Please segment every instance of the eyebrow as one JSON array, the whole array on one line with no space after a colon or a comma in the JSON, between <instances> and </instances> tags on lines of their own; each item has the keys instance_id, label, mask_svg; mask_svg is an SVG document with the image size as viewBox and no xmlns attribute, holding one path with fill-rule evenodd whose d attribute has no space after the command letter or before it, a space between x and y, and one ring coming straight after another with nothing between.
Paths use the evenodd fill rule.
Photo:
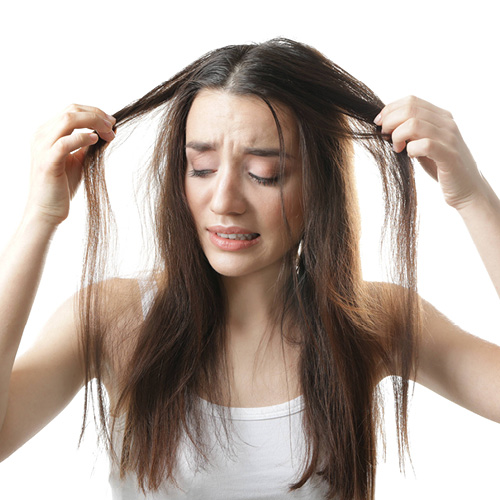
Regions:
<instances>
[{"instance_id":1,"label":"eyebrow","mask_svg":"<svg viewBox=\"0 0 500 500\"><path fill-rule=\"evenodd\" d=\"M280 148L245 148L243 151L244 154L262 157L280 157ZM213 151L216 149L214 144L205 142L195 141L191 141L186 144L186 148L194 149L196 151L200 152ZM285 152L285 158L293 159L293 156Z\"/></svg>"},{"instance_id":2,"label":"eyebrow","mask_svg":"<svg viewBox=\"0 0 500 500\"><path fill-rule=\"evenodd\" d=\"M265 157L279 157L280 155L280 149L278 148L246 148L244 151L245 154L248 154L256 156ZM285 152L285 157L290 159L293 158L290 154L286 153Z\"/></svg>"},{"instance_id":3,"label":"eyebrow","mask_svg":"<svg viewBox=\"0 0 500 500\"><path fill-rule=\"evenodd\" d=\"M211 143L202 142L196 141L192 141L188 143L187 143L185 147L188 148L193 149L199 152L203 152L213 150L215 150L215 146Z\"/></svg>"}]
</instances>

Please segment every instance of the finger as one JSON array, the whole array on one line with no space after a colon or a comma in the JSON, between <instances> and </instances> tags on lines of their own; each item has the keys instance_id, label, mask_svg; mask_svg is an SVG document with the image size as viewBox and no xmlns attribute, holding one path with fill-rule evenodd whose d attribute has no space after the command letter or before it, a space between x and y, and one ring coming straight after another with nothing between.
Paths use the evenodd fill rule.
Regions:
<instances>
[{"instance_id":1,"label":"finger","mask_svg":"<svg viewBox=\"0 0 500 500\"><path fill-rule=\"evenodd\" d=\"M114 138L114 134L112 130L113 123L101 115L88 111L80 111L74 112L70 111L66 111L54 125L50 133L49 144L53 145L60 137L70 135L75 129L91 129L97 132L99 136L106 140L111 140Z\"/></svg>"},{"instance_id":2,"label":"finger","mask_svg":"<svg viewBox=\"0 0 500 500\"><path fill-rule=\"evenodd\" d=\"M414 116L418 110L425 110L434 113L434 114L445 118L452 119L453 117L449 111L438 107L429 102L414 96L408 96L388 104L385 106L375 120L378 125L390 114L397 110L402 110L407 117Z\"/></svg>"},{"instance_id":3,"label":"finger","mask_svg":"<svg viewBox=\"0 0 500 500\"><path fill-rule=\"evenodd\" d=\"M408 142L425 138L431 138L442 142L446 142L446 131L443 127L437 126L433 123L417 118L410 118L397 127L392 134L393 147L394 151L399 153L404 150Z\"/></svg>"},{"instance_id":4,"label":"finger","mask_svg":"<svg viewBox=\"0 0 500 500\"><path fill-rule=\"evenodd\" d=\"M71 104L65 108L64 112L87 112L96 114L101 116L109 121L114 125L116 122L116 118L113 116L106 113L99 108L92 106L83 105L77 104Z\"/></svg>"},{"instance_id":5,"label":"finger","mask_svg":"<svg viewBox=\"0 0 500 500\"><path fill-rule=\"evenodd\" d=\"M427 137L422 139L412 141L407 144L407 153L410 158L420 158L425 157L433 160L438 163L445 163L453 160L452 156L452 152L446 145L439 141Z\"/></svg>"},{"instance_id":6,"label":"finger","mask_svg":"<svg viewBox=\"0 0 500 500\"><path fill-rule=\"evenodd\" d=\"M83 171L82 169L83 159L88 148L82 148L73 154L73 158L75 161L71 163L69 167L66 168L66 174L68 179L68 183L70 190L70 195L72 199L80 184L82 179Z\"/></svg>"},{"instance_id":7,"label":"finger","mask_svg":"<svg viewBox=\"0 0 500 500\"><path fill-rule=\"evenodd\" d=\"M50 151L52 153L50 162L52 166L54 175L60 175L64 172L65 166L65 158L71 153L81 148L84 148L96 143L98 140L98 135L95 133L76 133L69 136L63 136L54 144Z\"/></svg>"},{"instance_id":8,"label":"finger","mask_svg":"<svg viewBox=\"0 0 500 500\"><path fill-rule=\"evenodd\" d=\"M390 135L394 132L396 128L400 126L407 121L412 120L420 120L431 123L440 128L447 128L451 126L454 121L436 113L434 111L424 108L417 108L411 109L403 107L400 107L385 115L382 124L382 133Z\"/></svg>"}]
</instances>

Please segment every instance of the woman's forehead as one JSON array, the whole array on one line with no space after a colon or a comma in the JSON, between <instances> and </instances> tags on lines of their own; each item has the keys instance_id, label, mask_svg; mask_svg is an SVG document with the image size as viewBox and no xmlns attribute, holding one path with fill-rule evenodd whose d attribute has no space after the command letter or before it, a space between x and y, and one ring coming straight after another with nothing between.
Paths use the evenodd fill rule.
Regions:
<instances>
[{"instance_id":1,"label":"woman's forehead","mask_svg":"<svg viewBox=\"0 0 500 500\"><path fill-rule=\"evenodd\" d=\"M199 141L213 144L225 140L233 140L243 144L247 147L279 147L279 135L276 122L271 110L265 101L255 95L239 95L222 90L203 89L195 98L188 115L186 127L186 142ZM293 148L298 142L298 132L296 122L291 112L285 106L273 103L272 105L280 124L287 149Z\"/></svg>"}]
</instances>

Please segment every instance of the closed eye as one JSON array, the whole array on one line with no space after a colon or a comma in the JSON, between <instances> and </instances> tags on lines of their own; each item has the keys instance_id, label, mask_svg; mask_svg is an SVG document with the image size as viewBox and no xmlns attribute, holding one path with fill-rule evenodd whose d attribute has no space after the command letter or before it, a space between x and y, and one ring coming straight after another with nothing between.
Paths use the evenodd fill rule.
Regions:
<instances>
[{"instance_id":1,"label":"closed eye","mask_svg":"<svg viewBox=\"0 0 500 500\"><path fill-rule=\"evenodd\" d=\"M279 180L279 176L274 177L270 178L265 178L257 176L251 173L249 173L250 177L258 183L264 185L276 185Z\"/></svg>"},{"instance_id":2,"label":"closed eye","mask_svg":"<svg viewBox=\"0 0 500 500\"><path fill-rule=\"evenodd\" d=\"M204 177L210 173L212 171L208 170L199 170L191 169L188 173L189 176L194 177Z\"/></svg>"},{"instance_id":3,"label":"closed eye","mask_svg":"<svg viewBox=\"0 0 500 500\"><path fill-rule=\"evenodd\" d=\"M256 174L249 173L249 175L256 183L267 186L276 185L281 177L278 176L270 178L265 178L254 175ZM201 178L205 177L213 171L209 170L198 170L192 169L187 173L191 177L201 177Z\"/></svg>"}]
</instances>

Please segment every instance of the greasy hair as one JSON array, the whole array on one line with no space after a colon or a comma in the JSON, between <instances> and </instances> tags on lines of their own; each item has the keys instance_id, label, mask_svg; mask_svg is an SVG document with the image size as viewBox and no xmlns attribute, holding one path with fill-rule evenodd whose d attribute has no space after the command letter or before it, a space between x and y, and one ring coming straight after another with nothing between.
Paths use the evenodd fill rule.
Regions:
<instances>
[{"instance_id":1,"label":"greasy hair","mask_svg":"<svg viewBox=\"0 0 500 500\"><path fill-rule=\"evenodd\" d=\"M328 483L328 498L374 499L378 439L383 409L378 383L382 374L392 376L400 462L403 467L408 450L407 421L410 382L416 370L420 311L416 280L416 195L413 166L406 153L394 153L388 139L372 121L385 105L369 88L311 47L282 37L264 43L228 46L208 53L115 115L117 132L125 125L147 119L155 109L161 118L148 170L150 198L154 216L155 260L150 278L158 285L147 317L112 334L108 298L99 284L107 262L106 241L112 214L104 178L105 140L89 148L84 167L84 184L88 207L88 235L79 300L82 351L86 368L86 394L83 433L90 402L96 394L100 428L122 477L133 473L143 491L156 490L167 481L176 484L177 451L184 435L192 443L200 464L210 463L206 414L202 412L200 394L212 402L222 402L216 422L231 436L231 423L227 413L231 398L226 352L228 300L219 274L210 265L202 249L184 189L186 166L185 143L186 119L198 92L207 89L260 98L273 113L280 140L280 169L284 169L285 147L277 109L289 110L298 125L302 165L304 226L300 242L290 240L290 249L283 257L275 294L274 320L283 341L300 347L299 380L305 404L302 419L306 448L299 481L289 485L291 491L301 488L313 476ZM380 172L385 208L383 234L390 253L390 284L364 282L360 262L360 224L353 165L353 143L367 148ZM123 429L119 443L113 442L114 428L102 382L114 358L121 365L112 373L119 392L112 415L122 417ZM286 326L293 323L300 334L298 338L287 336ZM291 238L282 199L282 212L287 230L283 237ZM126 317L123 310L113 318Z\"/></svg>"}]
</instances>

